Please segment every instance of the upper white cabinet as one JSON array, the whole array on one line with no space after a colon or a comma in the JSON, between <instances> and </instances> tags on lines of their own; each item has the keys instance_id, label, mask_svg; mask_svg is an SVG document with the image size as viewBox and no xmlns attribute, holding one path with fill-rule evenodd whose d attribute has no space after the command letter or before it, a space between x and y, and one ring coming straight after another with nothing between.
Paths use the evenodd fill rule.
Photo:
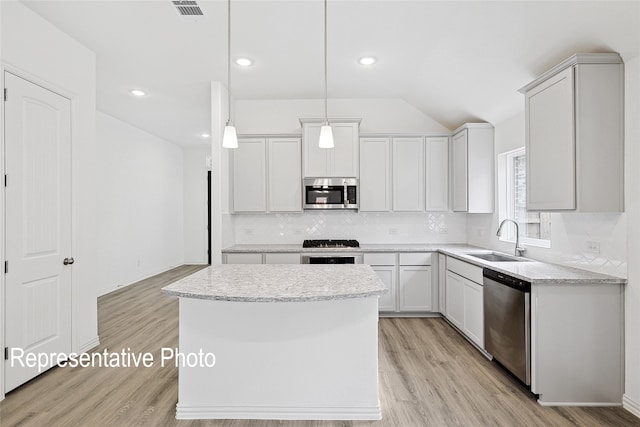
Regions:
<instances>
[{"instance_id":1,"label":"upper white cabinet","mask_svg":"<svg viewBox=\"0 0 640 427\"><path fill-rule=\"evenodd\" d=\"M359 210L363 212L382 212L391 210L391 181L390 138L361 138L360 143L360 184L359 189L360 195Z\"/></svg>"},{"instance_id":2,"label":"upper white cabinet","mask_svg":"<svg viewBox=\"0 0 640 427\"><path fill-rule=\"evenodd\" d=\"M424 177L424 140L420 137L414 138L392 138L392 154L393 186L392 205L393 211L400 212L417 212L424 211L425 204Z\"/></svg>"},{"instance_id":3,"label":"upper white cabinet","mask_svg":"<svg viewBox=\"0 0 640 427\"><path fill-rule=\"evenodd\" d=\"M233 151L233 212L298 212L302 211L301 149L301 142L299 138L277 138L240 138L238 148Z\"/></svg>"},{"instance_id":4,"label":"upper white cabinet","mask_svg":"<svg viewBox=\"0 0 640 427\"><path fill-rule=\"evenodd\" d=\"M494 209L494 129L492 125L487 123L470 123L462 126L455 131L452 140L452 207L454 212L483 213L492 213Z\"/></svg>"},{"instance_id":5,"label":"upper white cabinet","mask_svg":"<svg viewBox=\"0 0 640 427\"><path fill-rule=\"evenodd\" d=\"M268 140L268 210L271 212L296 212L301 210L302 203L301 176L301 141L296 138L273 138Z\"/></svg>"},{"instance_id":6,"label":"upper white cabinet","mask_svg":"<svg viewBox=\"0 0 640 427\"><path fill-rule=\"evenodd\" d=\"M579 54L572 56L520 90L525 96L527 179L527 210L576 210L584 212L605 212L623 211L624 178L623 173L623 97L624 91L623 65L620 56L615 53Z\"/></svg>"},{"instance_id":7,"label":"upper white cabinet","mask_svg":"<svg viewBox=\"0 0 640 427\"><path fill-rule=\"evenodd\" d=\"M266 141L263 137L253 139L240 139L238 146L233 152L233 207L235 212L266 212Z\"/></svg>"},{"instance_id":8,"label":"upper white cabinet","mask_svg":"<svg viewBox=\"0 0 640 427\"><path fill-rule=\"evenodd\" d=\"M425 164L426 168L425 173L425 188L426 192L425 199L425 211L448 211L449 207L449 137L429 137L425 139L425 149L426 157Z\"/></svg>"},{"instance_id":9,"label":"upper white cabinet","mask_svg":"<svg viewBox=\"0 0 640 427\"><path fill-rule=\"evenodd\" d=\"M303 130L303 177L359 177L359 119L350 119L343 121L332 120L330 123L332 128L335 147L330 149L319 148L318 143L321 127L325 121L301 119Z\"/></svg>"}]
</instances>

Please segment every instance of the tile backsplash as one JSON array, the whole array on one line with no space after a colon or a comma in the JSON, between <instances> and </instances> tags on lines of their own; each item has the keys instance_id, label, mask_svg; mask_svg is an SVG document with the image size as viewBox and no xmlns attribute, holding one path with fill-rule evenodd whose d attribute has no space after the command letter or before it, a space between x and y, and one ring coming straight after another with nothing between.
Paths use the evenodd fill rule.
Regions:
<instances>
[{"instance_id":1,"label":"tile backsplash","mask_svg":"<svg viewBox=\"0 0 640 427\"><path fill-rule=\"evenodd\" d=\"M627 227L625 214L615 213L551 213L551 248L544 248L526 245L527 251L524 256L547 262L555 263L620 277L627 277ZM499 241L495 234L498 224L497 215L470 215L468 219L469 237L468 244L486 247L506 252L513 252L513 243Z\"/></svg>"},{"instance_id":2,"label":"tile backsplash","mask_svg":"<svg viewBox=\"0 0 640 427\"><path fill-rule=\"evenodd\" d=\"M349 211L312 211L304 213L276 214L233 214L235 244L299 244L305 239L356 239L363 243L466 243L467 214L441 213L361 213Z\"/></svg>"}]
</instances>

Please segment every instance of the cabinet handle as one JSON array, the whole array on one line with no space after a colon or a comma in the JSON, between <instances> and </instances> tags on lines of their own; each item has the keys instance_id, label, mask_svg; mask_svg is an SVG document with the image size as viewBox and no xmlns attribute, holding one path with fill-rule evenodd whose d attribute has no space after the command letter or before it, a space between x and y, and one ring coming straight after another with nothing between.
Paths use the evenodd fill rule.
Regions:
<instances>
[{"instance_id":1,"label":"cabinet handle","mask_svg":"<svg viewBox=\"0 0 640 427\"><path fill-rule=\"evenodd\" d=\"M69 258L65 258L63 261L63 264L66 265L70 265L74 264L75 261L73 257Z\"/></svg>"}]
</instances>

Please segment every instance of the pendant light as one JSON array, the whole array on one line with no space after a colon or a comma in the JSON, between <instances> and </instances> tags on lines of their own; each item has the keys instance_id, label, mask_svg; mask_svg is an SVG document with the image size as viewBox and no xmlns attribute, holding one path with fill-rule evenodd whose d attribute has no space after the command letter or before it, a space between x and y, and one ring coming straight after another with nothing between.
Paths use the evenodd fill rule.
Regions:
<instances>
[{"instance_id":1,"label":"pendant light","mask_svg":"<svg viewBox=\"0 0 640 427\"><path fill-rule=\"evenodd\" d=\"M228 0L228 45L227 58L228 72L227 76L228 98L228 119L224 129L222 144L222 147L227 148L238 148L238 142L236 129L231 120L231 0Z\"/></svg>"},{"instance_id":2,"label":"pendant light","mask_svg":"<svg viewBox=\"0 0 640 427\"><path fill-rule=\"evenodd\" d=\"M320 130L319 144L319 148L334 148L334 140L331 127L328 122L327 107L327 0L324 0L324 79L325 111L325 121Z\"/></svg>"}]
</instances>

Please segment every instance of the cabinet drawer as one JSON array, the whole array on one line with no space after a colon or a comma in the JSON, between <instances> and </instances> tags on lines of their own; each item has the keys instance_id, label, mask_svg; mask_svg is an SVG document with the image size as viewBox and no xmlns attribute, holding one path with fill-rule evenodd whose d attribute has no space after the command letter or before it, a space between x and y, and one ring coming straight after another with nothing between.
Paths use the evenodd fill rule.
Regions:
<instances>
[{"instance_id":1,"label":"cabinet drawer","mask_svg":"<svg viewBox=\"0 0 640 427\"><path fill-rule=\"evenodd\" d=\"M264 253L265 264L300 264L300 254L296 253Z\"/></svg>"},{"instance_id":2,"label":"cabinet drawer","mask_svg":"<svg viewBox=\"0 0 640 427\"><path fill-rule=\"evenodd\" d=\"M466 262L451 257L447 257L446 262L447 266L447 270L451 271L476 283L482 285L483 281L483 275L482 268Z\"/></svg>"},{"instance_id":3,"label":"cabinet drawer","mask_svg":"<svg viewBox=\"0 0 640 427\"><path fill-rule=\"evenodd\" d=\"M431 253L400 253L399 255L400 265L407 265L411 266L420 265L431 265Z\"/></svg>"},{"instance_id":4,"label":"cabinet drawer","mask_svg":"<svg viewBox=\"0 0 640 427\"><path fill-rule=\"evenodd\" d=\"M226 264L262 264L262 253L227 253L226 256Z\"/></svg>"},{"instance_id":5,"label":"cabinet drawer","mask_svg":"<svg viewBox=\"0 0 640 427\"><path fill-rule=\"evenodd\" d=\"M396 266L396 258L395 253L364 253L364 264L371 265L383 265Z\"/></svg>"}]
</instances>

